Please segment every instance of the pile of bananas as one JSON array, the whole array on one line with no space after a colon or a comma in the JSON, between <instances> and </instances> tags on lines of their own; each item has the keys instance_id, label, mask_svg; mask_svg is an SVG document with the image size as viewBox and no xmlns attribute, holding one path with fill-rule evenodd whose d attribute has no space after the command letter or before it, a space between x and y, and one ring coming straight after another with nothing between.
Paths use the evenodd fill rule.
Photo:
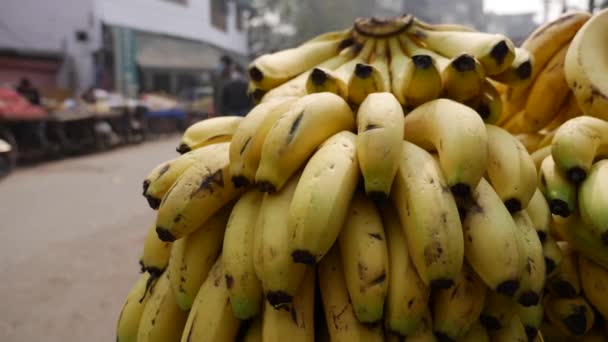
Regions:
<instances>
[{"instance_id":1,"label":"pile of bananas","mask_svg":"<svg viewBox=\"0 0 608 342\"><path fill-rule=\"evenodd\" d=\"M177 150L182 154L155 167L144 180L143 194L157 214L145 240L141 259L142 275L129 294L118 321L118 341L386 341L509 341L568 341L579 337L589 341L606 341L608 306L608 160L595 161L608 149L608 122L586 115L567 121L556 131L548 159L552 164L538 174L534 160L520 139L495 124L503 117L502 104L512 89L532 82L535 55L516 47L504 36L477 32L458 25L430 25L408 15L390 20L358 19L352 29L324 34L295 48L260 57L250 65L251 93L260 103L245 117L219 117L198 122L187 129Z\"/></svg>"}]
</instances>

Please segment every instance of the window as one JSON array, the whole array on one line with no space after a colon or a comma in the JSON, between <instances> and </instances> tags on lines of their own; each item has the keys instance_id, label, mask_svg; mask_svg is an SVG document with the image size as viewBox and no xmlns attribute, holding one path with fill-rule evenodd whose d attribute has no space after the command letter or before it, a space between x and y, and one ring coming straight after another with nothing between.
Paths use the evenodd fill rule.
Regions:
<instances>
[{"instance_id":1,"label":"window","mask_svg":"<svg viewBox=\"0 0 608 342\"><path fill-rule=\"evenodd\" d=\"M223 0L211 0L211 21L212 25L221 30L226 31L227 29L227 11L228 13L227 1Z\"/></svg>"}]
</instances>

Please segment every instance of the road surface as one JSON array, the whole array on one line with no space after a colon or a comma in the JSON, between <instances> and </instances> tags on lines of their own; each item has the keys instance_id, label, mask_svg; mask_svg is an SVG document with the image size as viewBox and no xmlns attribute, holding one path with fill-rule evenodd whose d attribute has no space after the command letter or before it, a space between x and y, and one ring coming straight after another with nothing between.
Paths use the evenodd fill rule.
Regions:
<instances>
[{"instance_id":1,"label":"road surface","mask_svg":"<svg viewBox=\"0 0 608 342\"><path fill-rule=\"evenodd\" d=\"M141 195L141 186L144 175L156 164L176 155L177 136L117 149L108 152L54 162L17 170L7 178L0 181L0 254L2 279L0 283L0 340L5 342L42 341L115 341L115 325L124 297L138 276L138 260L146 230L153 221L154 213Z\"/></svg>"}]
</instances>

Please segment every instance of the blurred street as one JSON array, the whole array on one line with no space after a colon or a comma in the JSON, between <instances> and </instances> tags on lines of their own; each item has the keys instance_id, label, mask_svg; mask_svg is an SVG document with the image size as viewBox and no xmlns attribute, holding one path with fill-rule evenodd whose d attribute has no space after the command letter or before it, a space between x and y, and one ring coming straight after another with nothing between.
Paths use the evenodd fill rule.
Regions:
<instances>
[{"instance_id":1,"label":"blurred street","mask_svg":"<svg viewBox=\"0 0 608 342\"><path fill-rule=\"evenodd\" d=\"M40 341L113 341L116 321L125 296L138 276L138 260L145 232L155 216L141 195L141 184L144 176L156 164L176 154L177 136L82 157L42 164L28 168L21 168L0 182L0 253L2 280L0 284L0 339L5 342Z\"/></svg>"}]
</instances>

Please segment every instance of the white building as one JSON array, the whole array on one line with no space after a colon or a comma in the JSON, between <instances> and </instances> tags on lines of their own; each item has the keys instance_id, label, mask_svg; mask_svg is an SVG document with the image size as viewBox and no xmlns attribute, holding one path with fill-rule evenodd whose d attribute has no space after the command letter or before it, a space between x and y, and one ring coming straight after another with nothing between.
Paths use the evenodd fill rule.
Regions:
<instances>
[{"instance_id":1,"label":"white building","mask_svg":"<svg viewBox=\"0 0 608 342\"><path fill-rule=\"evenodd\" d=\"M0 83L15 83L18 78L26 75L43 86L52 86L51 81L61 87L70 87L81 91L92 86L102 86L132 92L131 87L176 92L182 88L205 79L205 75L215 67L221 54L227 54L245 63L248 54L247 36L243 20L246 9L236 0L3 0L0 12Z\"/></svg>"}]
</instances>

